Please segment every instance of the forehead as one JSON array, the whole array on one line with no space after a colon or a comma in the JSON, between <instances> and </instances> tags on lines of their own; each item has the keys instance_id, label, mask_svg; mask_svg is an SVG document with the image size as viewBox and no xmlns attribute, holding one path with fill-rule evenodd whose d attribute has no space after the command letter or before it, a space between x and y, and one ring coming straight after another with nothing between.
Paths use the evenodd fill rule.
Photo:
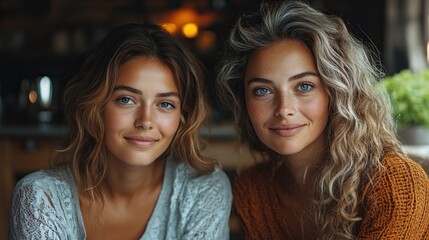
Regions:
<instances>
[{"instance_id":1,"label":"forehead","mask_svg":"<svg viewBox=\"0 0 429 240\"><path fill-rule=\"evenodd\" d=\"M151 58L138 56L130 59L120 65L117 78L116 85L126 84L130 84L143 87L154 88L155 86L159 86L172 87L177 89L177 81L174 73L172 69L167 65L163 62L157 58Z\"/></svg>"},{"instance_id":2,"label":"forehead","mask_svg":"<svg viewBox=\"0 0 429 240\"><path fill-rule=\"evenodd\" d=\"M246 74L249 74L253 72L265 72L294 71L310 70L317 72L315 61L311 52L303 42L297 40L287 39L282 39L284 40L277 41L261 49L255 51L249 56L246 68Z\"/></svg>"}]
</instances>

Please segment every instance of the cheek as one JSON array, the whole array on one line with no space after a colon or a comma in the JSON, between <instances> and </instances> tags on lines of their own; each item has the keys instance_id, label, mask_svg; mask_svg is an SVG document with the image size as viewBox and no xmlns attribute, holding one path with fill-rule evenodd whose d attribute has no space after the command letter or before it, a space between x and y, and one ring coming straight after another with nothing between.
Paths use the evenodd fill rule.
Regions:
<instances>
[{"instance_id":1,"label":"cheek","mask_svg":"<svg viewBox=\"0 0 429 240\"><path fill-rule=\"evenodd\" d=\"M325 128L328 120L329 108L329 98L326 96L322 96L319 100L314 102L310 105L308 105L306 112L312 115L312 119L317 120L321 126L321 127Z\"/></svg>"},{"instance_id":2,"label":"cheek","mask_svg":"<svg viewBox=\"0 0 429 240\"><path fill-rule=\"evenodd\" d=\"M246 100L246 106L249 117L252 122L258 118L258 108L259 108L257 104L255 104L255 102Z\"/></svg>"},{"instance_id":3,"label":"cheek","mask_svg":"<svg viewBox=\"0 0 429 240\"><path fill-rule=\"evenodd\" d=\"M320 109L314 109L314 119L317 119L316 123L322 131L325 129L328 121L328 112L327 108L322 110L322 108L318 108Z\"/></svg>"},{"instance_id":4,"label":"cheek","mask_svg":"<svg viewBox=\"0 0 429 240\"><path fill-rule=\"evenodd\" d=\"M249 91L246 87L245 92L246 92L245 99L246 106L247 112L251 122L253 123L258 117L258 113L259 105L256 103L258 102L253 101L251 97L247 96L249 95Z\"/></svg>"},{"instance_id":5,"label":"cheek","mask_svg":"<svg viewBox=\"0 0 429 240\"><path fill-rule=\"evenodd\" d=\"M121 128L124 123L124 115L114 111L114 110L110 108L106 108L103 113L103 116L105 128L107 130L112 130Z\"/></svg>"},{"instance_id":6,"label":"cheek","mask_svg":"<svg viewBox=\"0 0 429 240\"><path fill-rule=\"evenodd\" d=\"M255 131L258 133L258 128L262 127L269 116L271 116L268 111L269 111L267 104L261 104L261 102L249 101L247 101L246 104L247 109L249 118Z\"/></svg>"},{"instance_id":7,"label":"cheek","mask_svg":"<svg viewBox=\"0 0 429 240\"><path fill-rule=\"evenodd\" d=\"M162 118L158 121L160 129L165 137L170 137L174 136L174 135L178 129L180 121L180 114L179 116L175 116L170 118Z\"/></svg>"}]
</instances>

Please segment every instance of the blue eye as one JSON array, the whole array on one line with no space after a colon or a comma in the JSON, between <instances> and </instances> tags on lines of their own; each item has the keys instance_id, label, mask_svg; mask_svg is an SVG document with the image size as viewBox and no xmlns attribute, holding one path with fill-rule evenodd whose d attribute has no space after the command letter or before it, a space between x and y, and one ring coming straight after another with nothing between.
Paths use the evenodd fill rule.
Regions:
<instances>
[{"instance_id":1,"label":"blue eye","mask_svg":"<svg viewBox=\"0 0 429 240\"><path fill-rule=\"evenodd\" d=\"M307 92L313 89L313 86L311 84L307 83L303 83L298 86L298 91L303 92Z\"/></svg>"},{"instance_id":2,"label":"blue eye","mask_svg":"<svg viewBox=\"0 0 429 240\"><path fill-rule=\"evenodd\" d=\"M131 98L130 97L123 96L119 97L116 101L120 104L125 105L132 104L133 102Z\"/></svg>"},{"instance_id":3,"label":"blue eye","mask_svg":"<svg viewBox=\"0 0 429 240\"><path fill-rule=\"evenodd\" d=\"M172 104L168 102L161 102L160 105L161 108L164 108L169 110L171 109L175 109L176 107Z\"/></svg>"},{"instance_id":4,"label":"blue eye","mask_svg":"<svg viewBox=\"0 0 429 240\"><path fill-rule=\"evenodd\" d=\"M266 88L257 88L254 90L254 94L257 96L264 96L270 93L270 91Z\"/></svg>"}]
</instances>

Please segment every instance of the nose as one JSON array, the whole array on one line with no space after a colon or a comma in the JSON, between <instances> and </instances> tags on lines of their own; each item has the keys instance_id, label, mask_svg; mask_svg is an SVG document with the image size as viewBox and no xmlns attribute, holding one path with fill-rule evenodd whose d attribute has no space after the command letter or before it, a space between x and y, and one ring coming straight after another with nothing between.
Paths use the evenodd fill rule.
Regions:
<instances>
[{"instance_id":1,"label":"nose","mask_svg":"<svg viewBox=\"0 0 429 240\"><path fill-rule=\"evenodd\" d=\"M136 115L135 122L134 124L136 128L142 129L144 130L148 130L153 128L151 118L152 113L151 112L150 108L148 107L141 106L137 112L136 110Z\"/></svg>"},{"instance_id":2,"label":"nose","mask_svg":"<svg viewBox=\"0 0 429 240\"><path fill-rule=\"evenodd\" d=\"M287 94L280 94L275 102L275 105L276 103L274 115L277 117L282 118L286 118L286 117L295 115L296 111L296 102L292 96L288 96Z\"/></svg>"}]
</instances>

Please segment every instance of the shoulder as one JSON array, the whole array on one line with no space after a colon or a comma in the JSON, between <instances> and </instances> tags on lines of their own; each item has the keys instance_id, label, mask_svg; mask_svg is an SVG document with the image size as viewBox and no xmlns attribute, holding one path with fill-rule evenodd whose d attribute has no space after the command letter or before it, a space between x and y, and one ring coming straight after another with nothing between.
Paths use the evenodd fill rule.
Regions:
<instances>
[{"instance_id":1,"label":"shoulder","mask_svg":"<svg viewBox=\"0 0 429 240\"><path fill-rule=\"evenodd\" d=\"M375 172L365 187L364 192L364 201L377 202L382 201L386 203L391 202L408 204L407 201L414 199L417 204L423 204L423 206L429 207L429 178L419 164L407 158L398 156L388 156L382 159L382 163L383 167Z\"/></svg>"},{"instance_id":2,"label":"shoulder","mask_svg":"<svg viewBox=\"0 0 429 240\"><path fill-rule=\"evenodd\" d=\"M176 167L175 172L174 188L182 188L182 190L188 194L194 195L195 194L211 194L215 196L222 197L227 199L232 198L231 189L231 184L229 179L225 172L218 168L217 168L212 172L208 174L201 174L196 171L183 162L179 162Z\"/></svg>"},{"instance_id":3,"label":"shoulder","mask_svg":"<svg viewBox=\"0 0 429 240\"><path fill-rule=\"evenodd\" d=\"M67 169L63 168L56 168L54 169L47 169L39 170L35 172L33 172L23 177L17 184L17 186L20 185L28 185L41 186L48 187L54 185L67 186L71 185L70 184L71 177Z\"/></svg>"},{"instance_id":4,"label":"shoulder","mask_svg":"<svg viewBox=\"0 0 429 240\"><path fill-rule=\"evenodd\" d=\"M41 170L27 175L18 182L13 193L13 199L11 203L11 211L10 226L12 239L24 239L23 236L29 236L26 234L30 234L36 239L56 239L73 236L77 238L82 238L83 232L81 231L79 218L78 199L73 179L67 170L62 168L58 168L54 170Z\"/></svg>"},{"instance_id":5,"label":"shoulder","mask_svg":"<svg viewBox=\"0 0 429 240\"><path fill-rule=\"evenodd\" d=\"M45 196L49 196L51 197L59 195L58 197L63 197L71 194L72 190L72 185L71 176L69 176L67 170L63 169L48 169L44 170L40 170L29 174L22 178L17 184L14 191L14 195L20 194L20 196L35 197L44 195Z\"/></svg>"},{"instance_id":6,"label":"shoulder","mask_svg":"<svg viewBox=\"0 0 429 240\"><path fill-rule=\"evenodd\" d=\"M421 239L421 237L427 229L429 221L429 180L426 174L420 166L420 165L407 158L396 156L386 156L382 161L383 168L375 172L370 180L365 186L362 198L362 202L363 220L359 231L359 236L363 238L372 238L370 236L377 236L378 240L381 236L396 239L400 236L410 239Z\"/></svg>"},{"instance_id":7,"label":"shoulder","mask_svg":"<svg viewBox=\"0 0 429 240\"><path fill-rule=\"evenodd\" d=\"M391 155L384 158L382 160L383 169L379 170L374 174L374 178L385 178L387 177L395 179L394 183L408 183L408 181L413 180L412 184L423 185L428 185L429 181L428 177L421 166L417 163L409 158Z\"/></svg>"}]
</instances>

